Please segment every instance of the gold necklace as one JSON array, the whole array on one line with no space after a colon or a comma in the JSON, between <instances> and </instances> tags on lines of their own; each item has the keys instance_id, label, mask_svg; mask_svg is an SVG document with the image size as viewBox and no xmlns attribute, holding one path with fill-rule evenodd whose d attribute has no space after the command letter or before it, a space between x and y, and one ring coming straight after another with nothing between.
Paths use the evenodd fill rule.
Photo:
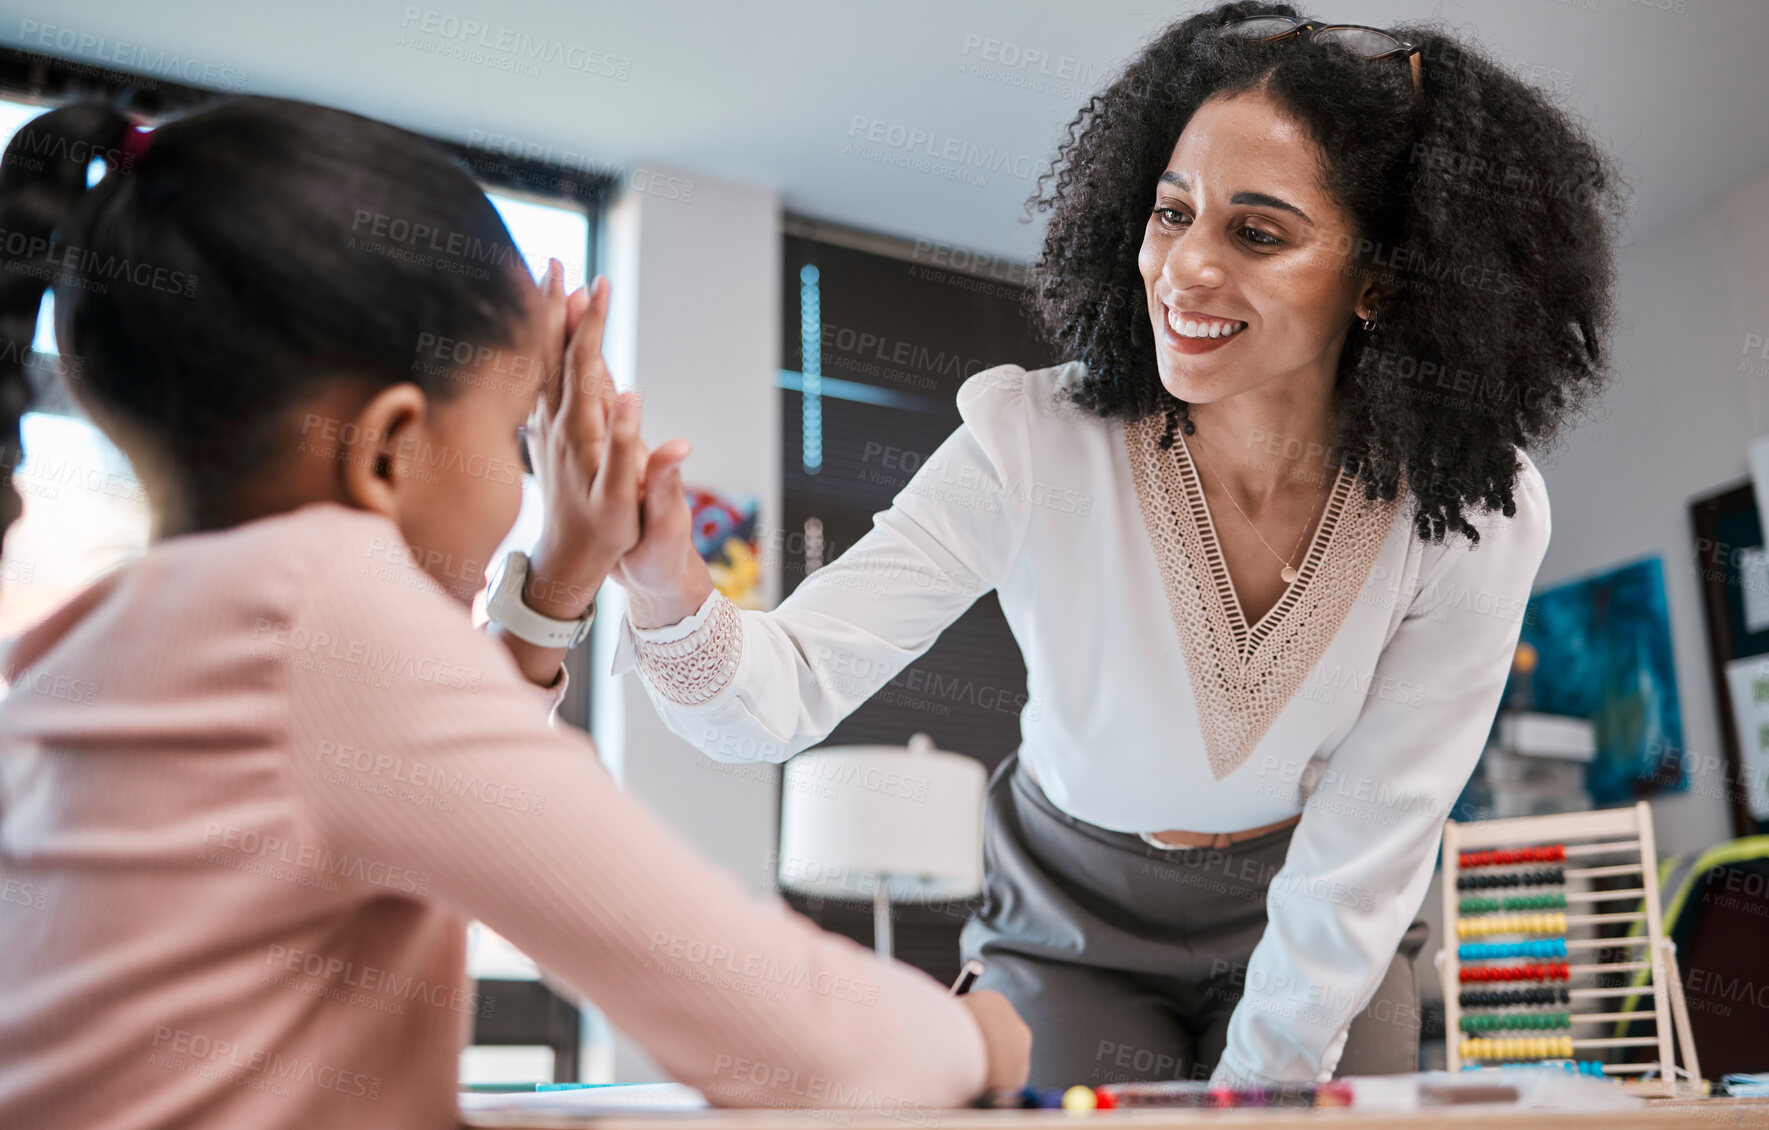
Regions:
<instances>
[{"instance_id":1,"label":"gold necklace","mask_svg":"<svg viewBox=\"0 0 1769 1130\"><path fill-rule=\"evenodd\" d=\"M1293 583L1297 578L1300 572L1291 564L1304 536L1313 522L1314 514L1312 510L1300 533L1289 560L1279 556L1266 540L1229 491L1224 480L1217 476L1206 460L1204 465L1211 470L1213 477L1218 477L1219 485L1234 507L1241 515L1262 543L1281 563L1280 577L1286 584ZM1191 455L1189 446L1181 436L1181 443L1185 445L1188 455Z\"/></svg>"}]
</instances>

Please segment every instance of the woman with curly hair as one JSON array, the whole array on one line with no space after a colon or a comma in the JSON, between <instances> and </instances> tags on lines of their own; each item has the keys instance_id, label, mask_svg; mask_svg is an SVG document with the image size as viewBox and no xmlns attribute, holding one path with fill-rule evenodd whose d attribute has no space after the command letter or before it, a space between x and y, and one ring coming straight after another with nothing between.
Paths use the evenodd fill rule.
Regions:
<instances>
[{"instance_id":1,"label":"woman with curly hair","mask_svg":"<svg viewBox=\"0 0 1769 1130\"><path fill-rule=\"evenodd\" d=\"M803 582L775 612L739 612L714 591L689 541L685 508L654 493L645 534L617 571L631 598L616 671L636 665L665 721L712 756L782 759L817 742L994 587L1030 672L1021 746L992 777L987 800L985 908L966 925L961 945L1033 1026L1035 1085L1184 1076L1267 1086L1416 1069L1419 1021L1412 962L1426 940L1420 910L1447 813L1483 751L1551 527L1544 482L1525 449L1548 444L1602 384L1619 185L1607 159L1563 111L1476 50L1424 26L1381 30L1303 22L1289 6L1233 2L1172 25L1078 114L1034 203L1051 214L1032 297L1069 363L1032 372L1008 364L970 378L957 399L964 421L853 548Z\"/></svg>"}]
</instances>

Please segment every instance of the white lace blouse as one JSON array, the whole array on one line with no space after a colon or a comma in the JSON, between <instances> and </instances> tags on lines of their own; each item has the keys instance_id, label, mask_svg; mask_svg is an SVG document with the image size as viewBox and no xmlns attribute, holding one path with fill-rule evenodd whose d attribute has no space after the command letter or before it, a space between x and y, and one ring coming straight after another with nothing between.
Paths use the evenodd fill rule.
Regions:
<instances>
[{"instance_id":1,"label":"white lace blouse","mask_svg":"<svg viewBox=\"0 0 1769 1130\"><path fill-rule=\"evenodd\" d=\"M1413 535L1405 484L1395 502L1370 501L1341 473L1294 582L1257 624L1246 624L1185 446L1158 447L1163 420L1107 421L1072 406L1064 391L1082 370L1076 363L1032 372L1006 365L970 377L957 397L963 421L852 548L805 580L774 612L739 611L716 591L696 614L666 629L622 629L614 673L636 668L667 725L715 760L782 760L814 744L917 657L983 592L994 588L1029 671L1019 750L1053 804L1079 819L1119 832L1242 830L1304 813L1268 898L1268 928L1251 956L1217 1080L1303 1082L1331 1077L1350 1021L1372 996L1426 893L1444 820L1481 753L1507 677L1530 589L1550 537L1550 509L1541 475L1521 448L1513 518L1490 512L1472 519L1482 538L1425 545Z\"/></svg>"}]
</instances>

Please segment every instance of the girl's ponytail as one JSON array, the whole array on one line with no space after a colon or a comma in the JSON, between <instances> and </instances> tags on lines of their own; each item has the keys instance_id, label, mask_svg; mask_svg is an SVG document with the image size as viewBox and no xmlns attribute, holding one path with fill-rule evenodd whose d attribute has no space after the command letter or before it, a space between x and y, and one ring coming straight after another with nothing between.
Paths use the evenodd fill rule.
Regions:
<instances>
[{"instance_id":1,"label":"girl's ponytail","mask_svg":"<svg viewBox=\"0 0 1769 1130\"><path fill-rule=\"evenodd\" d=\"M56 282L69 233L86 195L93 162L103 162L107 173L129 167L131 159L121 146L132 125L126 116L104 103L88 102L66 106L37 117L20 128L7 147L0 168L0 338L0 539L23 506L10 479L22 457L18 422L32 400L32 343L44 292Z\"/></svg>"}]
</instances>

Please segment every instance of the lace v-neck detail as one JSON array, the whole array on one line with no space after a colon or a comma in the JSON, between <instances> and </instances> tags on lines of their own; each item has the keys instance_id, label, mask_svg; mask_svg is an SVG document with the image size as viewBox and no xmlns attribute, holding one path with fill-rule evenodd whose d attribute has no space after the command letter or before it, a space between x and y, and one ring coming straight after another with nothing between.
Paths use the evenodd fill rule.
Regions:
<instances>
[{"instance_id":1,"label":"lace v-neck detail","mask_svg":"<svg viewBox=\"0 0 1769 1130\"><path fill-rule=\"evenodd\" d=\"M1298 578L1287 586L1283 595L1253 626L1248 625L1210 515L1198 472L1183 438L1177 438L1170 453L1182 484L1179 493L1189 507L1195 529L1202 535L1202 558L1228 617L1238 650L1244 659L1261 644L1306 590L1339 521L1353 481L1342 468L1337 475L1322 516L1298 570Z\"/></svg>"},{"instance_id":2,"label":"lace v-neck detail","mask_svg":"<svg viewBox=\"0 0 1769 1130\"><path fill-rule=\"evenodd\" d=\"M1349 474L1341 470L1298 574L1277 603L1249 627L1235 592L1194 465L1180 441L1169 451L1158 446L1165 419L1153 416L1124 424L1125 443L1145 525L1159 565L1171 615L1193 685L1200 726L1213 776L1219 780L1242 765L1277 715L1299 689L1349 613L1392 526L1397 503L1365 499Z\"/></svg>"}]
</instances>

